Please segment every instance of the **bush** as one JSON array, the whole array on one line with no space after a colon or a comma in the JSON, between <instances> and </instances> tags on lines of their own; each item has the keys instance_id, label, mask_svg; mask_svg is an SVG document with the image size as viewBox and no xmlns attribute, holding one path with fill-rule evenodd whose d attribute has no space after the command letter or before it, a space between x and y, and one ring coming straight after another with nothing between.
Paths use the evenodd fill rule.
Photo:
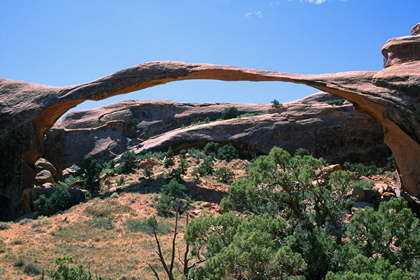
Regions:
<instances>
[{"instance_id":1,"label":"bush","mask_svg":"<svg viewBox=\"0 0 420 280\"><path fill-rule=\"evenodd\" d=\"M340 106L344 104L345 99L343 98L338 98L340 99L330 100L329 100L325 102L329 105L335 105Z\"/></svg>"},{"instance_id":2,"label":"bush","mask_svg":"<svg viewBox=\"0 0 420 280\"><path fill-rule=\"evenodd\" d=\"M193 173L195 174L193 175L197 175L199 174L201 176L212 175L214 171L213 167L214 165L213 161L211 157L206 157L203 162L199 167L194 169Z\"/></svg>"},{"instance_id":3,"label":"bush","mask_svg":"<svg viewBox=\"0 0 420 280\"><path fill-rule=\"evenodd\" d=\"M42 270L39 266L32 262L30 262L25 265L23 270L26 275L31 276L35 276L41 274Z\"/></svg>"},{"instance_id":4,"label":"bush","mask_svg":"<svg viewBox=\"0 0 420 280\"><path fill-rule=\"evenodd\" d=\"M235 107L226 107L222 112L222 119L225 120L234 118L238 117L239 113L239 110Z\"/></svg>"},{"instance_id":5,"label":"bush","mask_svg":"<svg viewBox=\"0 0 420 280\"><path fill-rule=\"evenodd\" d=\"M238 155L235 148L232 146L229 145L225 145L217 149L217 153L216 157L221 160L225 160L229 162L230 161L234 159L238 158Z\"/></svg>"},{"instance_id":6,"label":"bush","mask_svg":"<svg viewBox=\"0 0 420 280\"><path fill-rule=\"evenodd\" d=\"M5 230L10 229L11 226L9 226L11 225L5 222L0 222L0 230Z\"/></svg>"},{"instance_id":7,"label":"bush","mask_svg":"<svg viewBox=\"0 0 420 280\"><path fill-rule=\"evenodd\" d=\"M44 280L45 275L47 275L49 279L56 280L72 279L77 280L102 280L102 278L98 276L93 277L89 269L85 270L82 264L71 266L74 260L70 257L60 257L55 260L55 262L58 267L54 269L50 269L42 271L42 275L40 280Z\"/></svg>"},{"instance_id":8,"label":"bush","mask_svg":"<svg viewBox=\"0 0 420 280\"><path fill-rule=\"evenodd\" d=\"M300 148L296 149L296 150L294 154L295 158L297 156L305 157L303 156L309 156L311 155L309 151L303 148Z\"/></svg>"},{"instance_id":9,"label":"bush","mask_svg":"<svg viewBox=\"0 0 420 280\"><path fill-rule=\"evenodd\" d=\"M88 222L91 226L97 228L101 229L110 230L114 228L114 226L113 221L109 218L92 217L94 218Z\"/></svg>"},{"instance_id":10,"label":"bush","mask_svg":"<svg viewBox=\"0 0 420 280\"><path fill-rule=\"evenodd\" d=\"M272 108L282 108L283 106L284 105L277 100L275 98L272 102L271 100L272 106Z\"/></svg>"},{"instance_id":11,"label":"bush","mask_svg":"<svg viewBox=\"0 0 420 280\"><path fill-rule=\"evenodd\" d=\"M83 163L79 168L75 174L76 177L80 178L80 179L82 183L82 188L87 190L90 194L94 194L99 192L100 187L100 183L99 176L102 170L102 166L95 160L88 159L83 162Z\"/></svg>"},{"instance_id":12,"label":"bush","mask_svg":"<svg viewBox=\"0 0 420 280\"><path fill-rule=\"evenodd\" d=\"M70 199L70 195L66 184L54 184L54 189L50 195L41 195L38 199L34 201L35 211L36 209L35 216L37 217L41 215L44 216L49 216L53 215L58 212L64 210L68 208Z\"/></svg>"},{"instance_id":13,"label":"bush","mask_svg":"<svg viewBox=\"0 0 420 280\"><path fill-rule=\"evenodd\" d=\"M358 187L364 189L371 189L375 186L373 181L361 180L359 180L355 182L351 185L354 187Z\"/></svg>"},{"instance_id":14,"label":"bush","mask_svg":"<svg viewBox=\"0 0 420 280\"><path fill-rule=\"evenodd\" d=\"M228 184L232 182L234 178L235 174L234 172L225 167L220 167L222 168L217 169L214 173L219 182L225 183Z\"/></svg>"},{"instance_id":15,"label":"bush","mask_svg":"<svg viewBox=\"0 0 420 280\"><path fill-rule=\"evenodd\" d=\"M153 167L152 165L148 165L143 169L143 173L142 171L144 177L146 178L150 178L153 174Z\"/></svg>"},{"instance_id":16,"label":"bush","mask_svg":"<svg viewBox=\"0 0 420 280\"><path fill-rule=\"evenodd\" d=\"M345 162L343 165L345 170L348 170L356 173L360 176L364 176L368 177L368 176L381 174L382 170L382 169L374 165L369 165L367 166L361 163L353 163Z\"/></svg>"},{"instance_id":17,"label":"bush","mask_svg":"<svg viewBox=\"0 0 420 280\"><path fill-rule=\"evenodd\" d=\"M203 149L204 154L208 156L215 157L216 157L218 150L218 148L219 144L214 142L208 142Z\"/></svg>"},{"instance_id":18,"label":"bush","mask_svg":"<svg viewBox=\"0 0 420 280\"><path fill-rule=\"evenodd\" d=\"M136 159L134 152L128 151L127 151L123 153L118 161L121 164L115 168L115 169L118 174L127 174L132 172L136 167L137 166L135 161Z\"/></svg>"},{"instance_id":19,"label":"bush","mask_svg":"<svg viewBox=\"0 0 420 280\"><path fill-rule=\"evenodd\" d=\"M167 168L171 166L175 166L173 165L175 164L172 158L167 158L164 162L164 167Z\"/></svg>"}]
</instances>

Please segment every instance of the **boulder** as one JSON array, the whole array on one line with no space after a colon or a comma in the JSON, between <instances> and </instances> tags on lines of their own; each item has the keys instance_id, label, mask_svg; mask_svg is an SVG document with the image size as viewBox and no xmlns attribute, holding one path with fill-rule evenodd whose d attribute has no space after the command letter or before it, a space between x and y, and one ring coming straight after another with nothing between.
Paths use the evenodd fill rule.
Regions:
<instances>
[{"instance_id":1,"label":"boulder","mask_svg":"<svg viewBox=\"0 0 420 280\"><path fill-rule=\"evenodd\" d=\"M325 180L329 179L329 178L331 174L332 173L339 170L342 170L342 166L339 164L333 164L335 165L330 165L326 167L322 168L318 176L319 178Z\"/></svg>"},{"instance_id":2,"label":"boulder","mask_svg":"<svg viewBox=\"0 0 420 280\"><path fill-rule=\"evenodd\" d=\"M356 202L363 202L365 199L365 192L362 188L358 187L354 187L352 191L351 196L356 198Z\"/></svg>"},{"instance_id":3,"label":"boulder","mask_svg":"<svg viewBox=\"0 0 420 280\"><path fill-rule=\"evenodd\" d=\"M35 184L38 185L42 185L46 183L55 183L53 176L50 171L46 170L42 170L36 175L35 180Z\"/></svg>"},{"instance_id":4,"label":"boulder","mask_svg":"<svg viewBox=\"0 0 420 280\"><path fill-rule=\"evenodd\" d=\"M35 168L39 171L44 170L48 170L54 177L57 173L57 170L50 162L43 158L40 158L39 160L35 162Z\"/></svg>"},{"instance_id":5,"label":"boulder","mask_svg":"<svg viewBox=\"0 0 420 280\"><path fill-rule=\"evenodd\" d=\"M374 209L375 209L375 204L363 201L364 202L357 202L352 206L351 211L353 215L358 209L365 209L366 207L370 207Z\"/></svg>"},{"instance_id":6,"label":"boulder","mask_svg":"<svg viewBox=\"0 0 420 280\"><path fill-rule=\"evenodd\" d=\"M280 81L304 84L346 99L353 104L358 111L370 115L383 126L385 142L392 150L403 190L413 195L420 196L420 101L418 94L420 87L420 35L390 39L382 49L386 68L379 71L362 71L312 75L291 74L282 72L259 70L229 66L162 61L142 63L88 83L64 87L55 87L5 79L0 79L0 122L4 125L0 126L0 171L0 220L10 220L22 214L18 206L20 197L24 189L33 186L35 175L34 163L43 155L45 132L68 110L87 100L98 100L174 81L194 79L214 79L226 81ZM126 129L117 125L117 129Z\"/></svg>"}]
</instances>

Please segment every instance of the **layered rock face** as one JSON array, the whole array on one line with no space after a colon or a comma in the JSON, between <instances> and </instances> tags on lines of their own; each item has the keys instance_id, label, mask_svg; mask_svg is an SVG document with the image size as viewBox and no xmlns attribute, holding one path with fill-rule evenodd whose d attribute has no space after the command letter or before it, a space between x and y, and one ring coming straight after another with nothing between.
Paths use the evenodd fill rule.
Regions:
<instances>
[{"instance_id":1,"label":"layered rock face","mask_svg":"<svg viewBox=\"0 0 420 280\"><path fill-rule=\"evenodd\" d=\"M0 220L12 219L20 214L18 203L23 189L33 185L35 174L35 163L43 154L44 134L65 112L86 100L98 100L178 80L199 79L214 79L226 81L280 81L304 84L344 98L354 104L356 110L369 115L379 122L383 127L385 141L392 151L398 168L403 190L420 197L420 61L419 52L420 36L414 35L397 39L392 39L385 44L383 51L387 67L380 71L366 71L313 75L301 75L270 71L248 69L239 67L175 62L152 62L137 65L85 84L65 87L52 87L4 79L0 79L0 152L3 156L0 161L1 170L0 181Z\"/></svg>"},{"instance_id":2,"label":"layered rock face","mask_svg":"<svg viewBox=\"0 0 420 280\"><path fill-rule=\"evenodd\" d=\"M270 104L223 104L217 103L201 104L179 103L168 101L123 101L96 109L75 112L65 116L63 120L58 122L47 133L44 156L53 161L55 166L65 168L74 163L79 164L86 158L108 161L127 150L138 152L142 149L163 150L171 148L175 151L192 147L203 147L207 142L215 141L235 146L243 157L250 157L268 153L273 146L279 146L292 153L301 146L317 157L323 156L327 161L341 163L345 161L369 163L375 161L382 165L391 152L383 142L383 132L381 126L370 117L354 110L352 104L348 102L340 106L328 105L328 101L337 100L336 96L326 93L318 93L301 100L284 103L282 108L274 110ZM189 126L205 119L214 120L219 119L224 108L236 106L241 114L249 113L268 112L267 114Z\"/></svg>"}]
</instances>

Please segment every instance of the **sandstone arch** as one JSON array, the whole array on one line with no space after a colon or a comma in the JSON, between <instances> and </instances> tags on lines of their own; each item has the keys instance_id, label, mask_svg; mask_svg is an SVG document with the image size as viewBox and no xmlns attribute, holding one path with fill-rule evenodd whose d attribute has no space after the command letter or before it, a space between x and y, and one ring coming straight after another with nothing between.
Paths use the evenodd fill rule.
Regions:
<instances>
[{"instance_id":1,"label":"sandstone arch","mask_svg":"<svg viewBox=\"0 0 420 280\"><path fill-rule=\"evenodd\" d=\"M386 143L391 149L398 167L403 189L416 196L420 196L420 76L420 36L408 36L408 39L392 39L382 48L387 67L380 71L365 71L315 75L303 75L251 69L229 66L162 61L139 64L94 81L75 86L61 87L53 87L4 79L0 79L0 147L2 157L0 161L1 170L0 181L0 220L12 219L19 214L18 205L20 195L23 189L31 186L34 177L33 164L42 154L44 134L66 111L86 100L100 100L109 97L179 80L200 79L213 79L227 81L278 81L304 84L349 100L360 112L368 114L383 125Z\"/></svg>"}]
</instances>

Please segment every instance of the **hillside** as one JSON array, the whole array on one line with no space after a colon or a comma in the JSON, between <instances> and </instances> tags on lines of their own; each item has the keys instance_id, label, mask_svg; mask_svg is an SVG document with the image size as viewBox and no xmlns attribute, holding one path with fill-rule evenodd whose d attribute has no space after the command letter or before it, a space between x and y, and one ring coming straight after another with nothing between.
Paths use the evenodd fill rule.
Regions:
<instances>
[{"instance_id":1,"label":"hillside","mask_svg":"<svg viewBox=\"0 0 420 280\"><path fill-rule=\"evenodd\" d=\"M168 175L175 169L180 167L181 161L179 154L172 157L174 165L165 167L168 157L137 160L137 168L130 174L118 174L108 172L101 176L101 195L50 217L41 217L35 220L24 219L10 224L11 228L0 231L1 244L0 257L0 274L2 279L34 279L23 272L31 262L40 268L53 268L55 258L62 256L71 256L77 263L81 263L100 276L113 279L155 279L148 265L153 265L160 274L164 273L155 252L156 246L153 235L142 232L141 226L132 226L131 229L137 229L141 232L132 232L127 224L128 219L142 221L153 216L157 217L158 222L169 227L159 237L162 243L165 256L169 256L174 224L174 217L163 217L158 215L154 207L159 201L159 191ZM181 176L188 189L188 194L193 198L192 209L187 212L192 221L200 217L217 216L221 214L220 201L225 196L229 185L220 182L214 175L199 176L192 173L203 163L198 150L191 149L186 155L186 174ZM236 180L245 175L245 170L252 165L248 160L235 159L230 161L214 159L214 170L225 167L232 171ZM395 173L388 172L384 175L378 175L360 178L374 182L377 190L385 196L396 196L389 192L395 185ZM182 232L185 226L185 215L182 219L177 245L180 254L184 247ZM147 179L143 176L147 165L153 166L151 178ZM389 193L384 195L384 189Z\"/></svg>"}]
</instances>

